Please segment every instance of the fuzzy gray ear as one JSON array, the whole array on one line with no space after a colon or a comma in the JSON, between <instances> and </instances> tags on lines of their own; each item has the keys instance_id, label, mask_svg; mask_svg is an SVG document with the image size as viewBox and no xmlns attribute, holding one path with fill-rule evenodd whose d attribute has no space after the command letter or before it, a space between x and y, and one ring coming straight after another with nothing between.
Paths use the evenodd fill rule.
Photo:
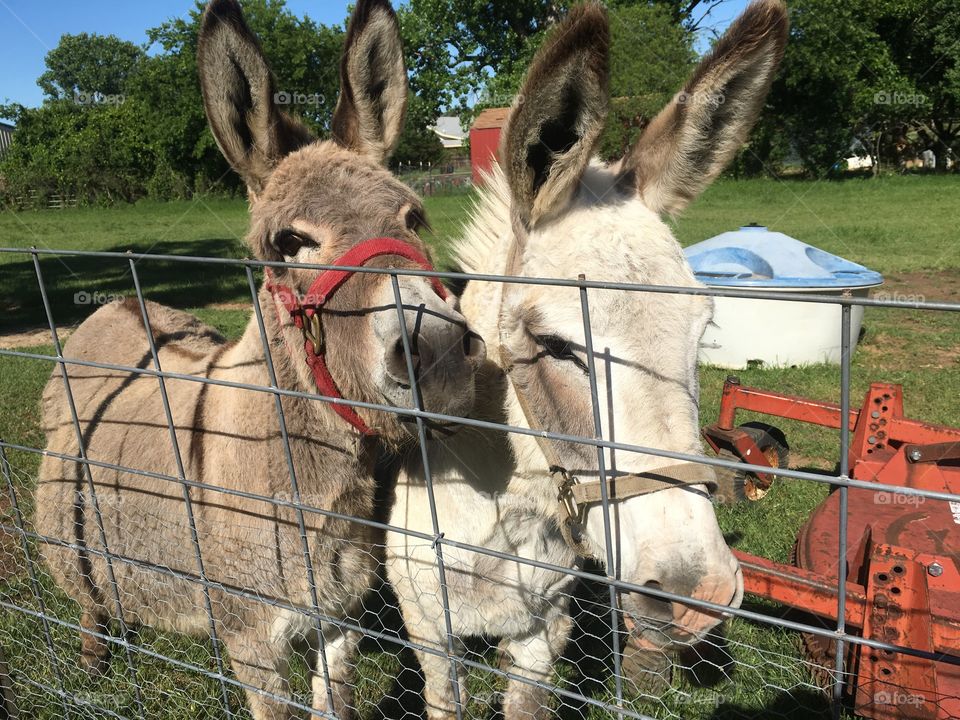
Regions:
<instances>
[{"instance_id":1,"label":"fuzzy gray ear","mask_svg":"<svg viewBox=\"0 0 960 720\"><path fill-rule=\"evenodd\" d=\"M722 172L742 146L756 121L782 58L788 35L788 16L783 0L756 0L740 16L699 64L685 87L653 120L623 161L623 169L634 176L637 190L651 209L664 214L674 214L680 211Z\"/></svg>"},{"instance_id":2,"label":"fuzzy gray ear","mask_svg":"<svg viewBox=\"0 0 960 720\"><path fill-rule=\"evenodd\" d=\"M592 155L603 130L609 104L609 20L602 5L593 2L572 8L567 17L552 30L544 45L535 56L504 131L500 152L501 162L505 169L512 195L513 205L521 220L531 226L570 200Z\"/></svg>"},{"instance_id":3,"label":"fuzzy gray ear","mask_svg":"<svg viewBox=\"0 0 960 720\"><path fill-rule=\"evenodd\" d=\"M348 29L341 65L341 92L332 120L333 138L343 146L365 155L376 162L383 163L392 153L400 139L408 97L408 83L398 20L388 0L359 0L354 10Z\"/></svg>"},{"instance_id":4,"label":"fuzzy gray ear","mask_svg":"<svg viewBox=\"0 0 960 720\"><path fill-rule=\"evenodd\" d=\"M258 41L245 23L239 3L234 0L211 0L204 13L198 47L198 65L205 110L212 131L223 154L231 165L244 179L253 196L259 194L279 160L296 149L311 142L313 137L303 124L280 111L275 103L275 83Z\"/></svg>"}]
</instances>

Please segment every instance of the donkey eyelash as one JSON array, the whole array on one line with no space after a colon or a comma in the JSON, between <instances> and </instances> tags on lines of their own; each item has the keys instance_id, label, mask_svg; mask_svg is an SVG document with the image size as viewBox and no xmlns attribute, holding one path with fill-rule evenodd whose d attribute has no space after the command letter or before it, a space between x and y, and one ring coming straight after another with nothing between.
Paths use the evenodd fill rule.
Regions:
<instances>
[{"instance_id":1,"label":"donkey eyelash","mask_svg":"<svg viewBox=\"0 0 960 720\"><path fill-rule=\"evenodd\" d=\"M405 220L407 229L414 232L419 232L422 230L431 230L430 224L426 217L424 209L414 208L407 212Z\"/></svg>"},{"instance_id":2,"label":"donkey eyelash","mask_svg":"<svg viewBox=\"0 0 960 720\"><path fill-rule=\"evenodd\" d=\"M538 345L544 348L549 355L556 359L566 361L572 362L585 373L589 373L589 369L583 361L573 350L571 342L563 338L555 335L535 335L534 338Z\"/></svg>"},{"instance_id":3,"label":"donkey eyelash","mask_svg":"<svg viewBox=\"0 0 960 720\"><path fill-rule=\"evenodd\" d=\"M274 236L273 243L279 252L285 256L290 257L295 256L300 249L306 246L316 246L317 244L314 240L291 228L286 228L281 230Z\"/></svg>"}]
</instances>

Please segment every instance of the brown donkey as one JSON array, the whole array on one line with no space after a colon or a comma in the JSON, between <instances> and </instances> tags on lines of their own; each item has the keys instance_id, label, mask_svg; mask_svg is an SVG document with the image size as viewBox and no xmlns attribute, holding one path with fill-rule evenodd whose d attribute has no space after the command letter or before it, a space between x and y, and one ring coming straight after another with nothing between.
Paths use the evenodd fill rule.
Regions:
<instances>
[{"instance_id":1,"label":"brown donkey","mask_svg":"<svg viewBox=\"0 0 960 720\"><path fill-rule=\"evenodd\" d=\"M215 384L129 373L68 364L66 379L56 370L43 393L43 418L50 451L154 473L149 476L47 456L42 464L37 492L36 529L47 538L41 552L57 583L82 606L82 664L93 674L106 669L110 618L204 636L216 630L257 720L302 716L288 702L287 665L293 643L305 639L316 649L322 641L331 664L357 640L353 634L308 615L315 605L324 617L347 618L374 578L376 536L369 526L306 510L301 518L291 500L349 517L372 518L374 510L373 464L377 439L397 447L412 437L395 414L289 396ZM205 11L199 45L199 64L206 114L223 154L248 184L251 209L249 244L257 258L273 261L411 268L426 264L417 231L424 213L417 197L381 166L397 142L405 112L407 82L396 18L387 0L359 0L347 34L332 141L315 141L300 123L277 110L271 71L235 0L213 0ZM234 344L187 314L147 302L145 319L137 300L109 304L83 323L70 340L67 358L183 374L223 382L270 386L273 371L280 389L335 394L361 402L413 407L403 337L413 338L423 405L426 410L464 416L473 409L474 374L485 353L439 284L421 277L400 277L406 334L396 308L393 281L387 274L319 272L311 269L276 269L258 295L274 369L267 362L256 316ZM352 678L333 672L329 691L317 659L313 707L350 717ZM186 501L179 475L196 484ZM176 430L169 432L167 404ZM289 438L289 458L280 427Z\"/></svg>"}]
</instances>

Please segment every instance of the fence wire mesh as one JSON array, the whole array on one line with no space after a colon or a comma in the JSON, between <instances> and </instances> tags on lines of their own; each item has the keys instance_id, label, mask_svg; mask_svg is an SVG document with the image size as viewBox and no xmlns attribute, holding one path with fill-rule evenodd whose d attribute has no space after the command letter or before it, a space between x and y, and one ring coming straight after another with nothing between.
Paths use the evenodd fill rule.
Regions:
<instances>
[{"instance_id":1,"label":"fence wire mesh","mask_svg":"<svg viewBox=\"0 0 960 720\"><path fill-rule=\"evenodd\" d=\"M623 443L604 437L588 301L592 291L675 293L837 304L843 319L838 377L841 417L851 413L851 308L857 305L957 313L958 304L884 301L861 298L631 285L584 279L518 278L359 267L351 271L390 275L413 398L411 407L336 399L280 384L275 367L281 348L266 330L255 275L264 266L285 267L260 261L3 248L0 252L26 254L36 269L37 293L49 322L52 353L0 349L0 357L48 364L68 403L61 433L73 434L66 451L0 440L3 492L0 519L0 683L10 712L21 718L236 718L313 717L404 718L428 712L430 717L487 718L502 706L505 717L607 718L852 717L847 695L857 670L845 661L854 647L891 657L926 657L956 667L960 654L866 637L847 625L846 563L838 561L837 624L791 613L769 599L750 597L737 609L617 577L611 531L618 517L605 491L601 500L605 545L599 562L570 561L466 543L437 511L436 457L447 445L435 428L454 423L464 432L496 431L582 445L597 453L602 477L609 453L638 453L732 470L764 472L764 466ZM593 431L579 436L427 411L419 400L414 338L407 329L400 277L423 275L470 282L539 284L571 288L581 295ZM294 398L396 414L413 424L415 444L405 457L380 458L377 473L387 486L403 463L422 464L426 530L390 524L389 499L377 499L381 510L357 516L304 488L286 419ZM170 261L231 266L250 288L252 327L262 345L267 384L164 369L137 265ZM44 255L88 255L129 269L147 352L139 364L106 363L65 353L39 260ZM269 493L190 473L180 407L184 389L262 394L274 409L257 431L272 438ZM73 399L79 385L154 383L159 389L158 415L141 419L166 431L172 462L152 468L133 437L120 462L92 453L89 407ZM627 593L731 616L699 643L666 652L638 648L624 628L620 598ZM960 496L850 479L850 428L843 423L838 434L837 474L778 469L779 482L811 482L837 489L841 504L837 558L847 556L846 505L850 489L882 490L960 508ZM62 508L64 532L60 537L37 530L37 460L76 467L76 500ZM529 627L556 628L556 662L542 667L544 637L504 625L506 613L496 592L538 576L542 584L527 591L522 616ZM104 611L92 618L58 586L50 567L80 556L83 569L69 595L103 589L92 605ZM878 717L908 717L927 700L905 685L900 696L877 701L897 708ZM334 561L318 560L317 537L336 535ZM525 688L538 706L506 706L513 687ZM136 525L156 541L148 547L130 540L122 529ZM466 504L456 509L457 525L482 522ZM150 495L150 502L130 501L129 487ZM816 655L807 651L818 640L831 651ZM330 270L328 266L297 265L299 269ZM446 682L430 686L438 671Z\"/></svg>"}]
</instances>

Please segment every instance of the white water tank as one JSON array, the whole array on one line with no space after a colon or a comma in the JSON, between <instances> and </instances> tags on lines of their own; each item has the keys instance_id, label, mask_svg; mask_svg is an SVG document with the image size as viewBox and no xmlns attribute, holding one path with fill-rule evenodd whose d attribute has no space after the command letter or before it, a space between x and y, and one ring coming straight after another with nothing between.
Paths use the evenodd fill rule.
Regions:
<instances>
[{"instance_id":1,"label":"white water tank","mask_svg":"<svg viewBox=\"0 0 960 720\"><path fill-rule=\"evenodd\" d=\"M882 284L883 278L879 273L762 226L753 224L720 235L686 248L685 253L697 277L703 284L714 288L836 295L849 291L856 296L866 296L871 288ZM729 368L742 368L758 362L766 366L785 366L841 362L841 305L804 302L722 297L715 297L715 314L701 341L700 358L702 363ZM863 320L863 307L854 305L851 314L851 350L856 346Z\"/></svg>"}]
</instances>

